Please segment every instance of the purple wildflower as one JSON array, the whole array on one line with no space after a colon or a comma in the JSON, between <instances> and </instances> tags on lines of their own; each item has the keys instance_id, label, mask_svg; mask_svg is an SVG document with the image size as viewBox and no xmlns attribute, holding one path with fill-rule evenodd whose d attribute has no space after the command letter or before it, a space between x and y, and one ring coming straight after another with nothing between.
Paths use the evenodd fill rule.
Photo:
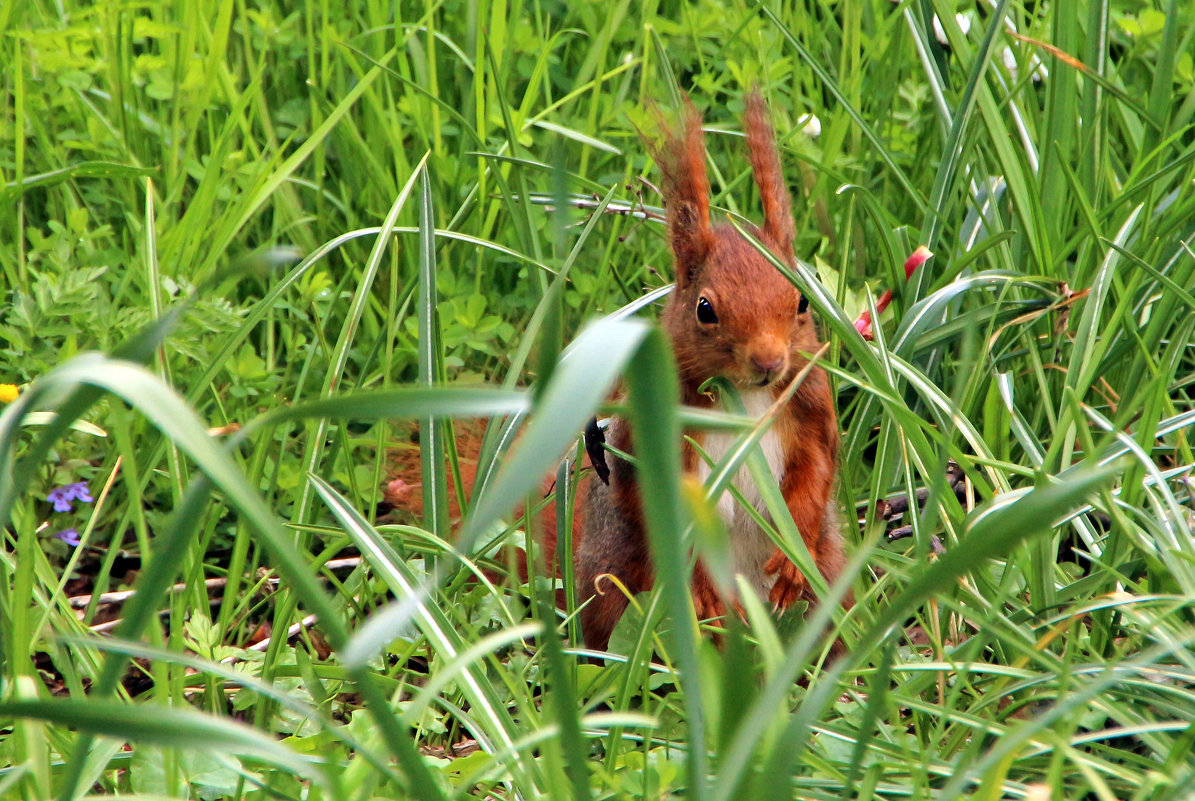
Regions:
<instances>
[{"instance_id":1,"label":"purple wildflower","mask_svg":"<svg viewBox=\"0 0 1195 801\"><path fill-rule=\"evenodd\" d=\"M47 496L47 500L53 504L55 512L66 512L72 509L71 500L89 503L95 499L89 494L88 482L84 481L61 486L51 491Z\"/></svg>"},{"instance_id":2,"label":"purple wildflower","mask_svg":"<svg viewBox=\"0 0 1195 801\"><path fill-rule=\"evenodd\" d=\"M72 510L71 501L74 495L68 494L69 486L57 488L49 493L46 500L53 503L55 512L66 512Z\"/></svg>"},{"instance_id":3,"label":"purple wildflower","mask_svg":"<svg viewBox=\"0 0 1195 801\"><path fill-rule=\"evenodd\" d=\"M62 541L71 547L77 547L80 543L80 537L77 531L73 528L70 528L57 533L53 536Z\"/></svg>"}]
</instances>

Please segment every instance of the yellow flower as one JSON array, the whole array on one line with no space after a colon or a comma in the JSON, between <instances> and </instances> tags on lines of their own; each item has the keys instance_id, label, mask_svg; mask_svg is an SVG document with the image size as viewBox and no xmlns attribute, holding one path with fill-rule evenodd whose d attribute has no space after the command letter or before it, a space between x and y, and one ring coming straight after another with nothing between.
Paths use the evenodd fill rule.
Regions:
<instances>
[{"instance_id":1,"label":"yellow flower","mask_svg":"<svg viewBox=\"0 0 1195 801\"><path fill-rule=\"evenodd\" d=\"M10 403L16 400L19 395L19 390L17 386L12 384L0 384L0 403Z\"/></svg>"}]
</instances>

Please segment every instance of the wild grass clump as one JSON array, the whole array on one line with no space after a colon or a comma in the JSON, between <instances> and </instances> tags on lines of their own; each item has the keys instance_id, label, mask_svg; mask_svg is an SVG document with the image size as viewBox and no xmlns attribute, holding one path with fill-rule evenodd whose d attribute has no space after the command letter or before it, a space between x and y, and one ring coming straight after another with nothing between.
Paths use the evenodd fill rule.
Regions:
<instances>
[{"instance_id":1,"label":"wild grass clump","mask_svg":"<svg viewBox=\"0 0 1195 801\"><path fill-rule=\"evenodd\" d=\"M0 278L0 797L35 799L121 794L160 798L926 798L1181 799L1195 782L1192 472L1195 180L1195 12L1185 4L1136 2L828 3L379 4L82 3L0 5ZM636 131L686 91L705 114L714 205L752 216L738 117L753 84L769 99L796 202L798 284L820 320L843 433L839 489L851 562L822 605L776 619L750 598L714 644L689 614L690 518L703 502L681 479L674 432L694 418L676 405L674 364L648 307L671 278L652 172ZM579 432L591 415L613 410L637 420L661 584L619 625L608 656L586 652L547 575L520 584L503 544L531 547L544 475L558 474L550 504L571 515ZM420 516L403 518L382 501L396 453L410 452L418 424ZM455 419L486 419L472 493L463 492ZM904 259L923 244L935 255L905 281ZM898 522L883 513L901 495L914 501ZM606 402L620 377L628 391L623 409ZM863 311L873 316L874 342L854 326Z\"/></svg>"}]
</instances>

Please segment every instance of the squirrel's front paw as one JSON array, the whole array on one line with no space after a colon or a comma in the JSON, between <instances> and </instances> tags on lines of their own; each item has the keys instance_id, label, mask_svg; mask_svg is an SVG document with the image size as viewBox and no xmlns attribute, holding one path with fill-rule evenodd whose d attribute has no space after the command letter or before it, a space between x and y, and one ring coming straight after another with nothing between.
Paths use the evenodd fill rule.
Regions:
<instances>
[{"instance_id":1,"label":"squirrel's front paw","mask_svg":"<svg viewBox=\"0 0 1195 801\"><path fill-rule=\"evenodd\" d=\"M708 621L723 618L726 614L726 608L724 603L717 596L707 599L702 599L695 596L694 601L696 616L699 621Z\"/></svg>"},{"instance_id":2,"label":"squirrel's front paw","mask_svg":"<svg viewBox=\"0 0 1195 801\"><path fill-rule=\"evenodd\" d=\"M774 612L784 611L804 594L808 585L804 576L794 563L789 560L778 548L765 564L765 572L770 575L775 574L776 578L770 592L769 599L772 603Z\"/></svg>"},{"instance_id":3,"label":"squirrel's front paw","mask_svg":"<svg viewBox=\"0 0 1195 801\"><path fill-rule=\"evenodd\" d=\"M692 585L692 595L697 619L701 621L724 617L726 613L726 606L720 594L709 576L699 565L693 574Z\"/></svg>"}]
</instances>

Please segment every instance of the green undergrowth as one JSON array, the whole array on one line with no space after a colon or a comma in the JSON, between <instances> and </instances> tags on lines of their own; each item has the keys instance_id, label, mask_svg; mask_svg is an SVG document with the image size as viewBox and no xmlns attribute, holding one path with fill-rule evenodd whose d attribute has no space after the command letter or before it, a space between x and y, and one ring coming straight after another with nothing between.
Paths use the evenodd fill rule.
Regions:
<instances>
[{"instance_id":1,"label":"green undergrowth","mask_svg":"<svg viewBox=\"0 0 1195 801\"><path fill-rule=\"evenodd\" d=\"M1195 232L1195 13L1178 0L986 1L611 2L235 3L230 0L87 4L0 4L0 405L0 797L32 799L119 795L153 798L1183 799L1195 789L1194 543L1190 502ZM697 417L676 404L675 366L652 317L672 274L650 159L639 135L686 92L705 114L712 198L720 213L759 217L738 121L751 86L769 100L795 205L799 267L791 276L819 318L843 433L838 493L850 561L843 581L820 588L827 602L776 618L752 597L716 638L700 632L686 590L695 519L709 519L707 501L679 475L679 432L684 425L734 425L744 436L728 459L762 460L745 419ZM570 603L558 611L551 577L519 581L504 543L530 547L547 475L560 520L571 517L580 431L592 415L619 412L633 420L660 584L620 624L607 655L584 650ZM391 509L393 468L410 449L418 424L420 514ZM923 244L935 254L906 282L903 261ZM882 516L888 500L922 497L896 522ZM878 320L871 342L854 325L865 310ZM474 459L478 479L470 494L457 488ZM479 451L464 448L466 430L485 431Z\"/></svg>"}]
</instances>

